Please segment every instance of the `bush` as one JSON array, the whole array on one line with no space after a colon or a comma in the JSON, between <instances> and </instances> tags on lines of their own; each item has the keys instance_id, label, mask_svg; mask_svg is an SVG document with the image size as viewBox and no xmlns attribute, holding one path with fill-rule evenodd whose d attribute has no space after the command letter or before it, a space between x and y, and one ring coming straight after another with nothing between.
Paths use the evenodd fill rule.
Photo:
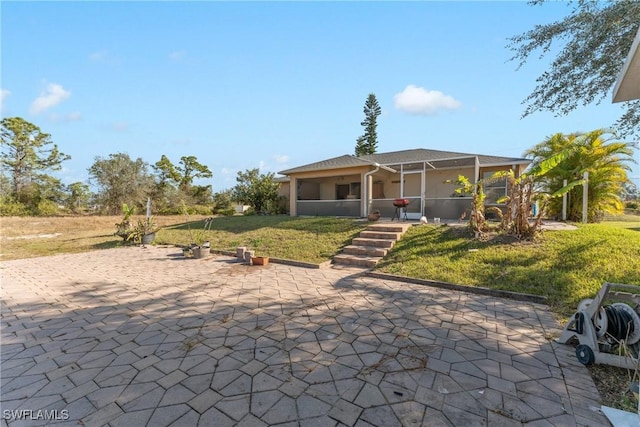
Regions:
<instances>
[{"instance_id":1,"label":"bush","mask_svg":"<svg viewBox=\"0 0 640 427\"><path fill-rule=\"evenodd\" d=\"M224 216L231 216L235 215L236 211L235 210L233 207L231 207L215 212L218 214Z\"/></svg>"},{"instance_id":2,"label":"bush","mask_svg":"<svg viewBox=\"0 0 640 427\"><path fill-rule=\"evenodd\" d=\"M159 209L156 209L155 212L158 215L179 215L183 214L183 211L181 207L171 206L166 206Z\"/></svg>"},{"instance_id":3,"label":"bush","mask_svg":"<svg viewBox=\"0 0 640 427\"><path fill-rule=\"evenodd\" d=\"M213 211L211 206L203 205L195 205L188 207L189 214L208 216L213 214Z\"/></svg>"},{"instance_id":4,"label":"bush","mask_svg":"<svg viewBox=\"0 0 640 427\"><path fill-rule=\"evenodd\" d=\"M36 214L40 216L54 216L60 213L60 209L59 209L57 204L49 200L43 200L38 203L36 210Z\"/></svg>"},{"instance_id":5,"label":"bush","mask_svg":"<svg viewBox=\"0 0 640 427\"><path fill-rule=\"evenodd\" d=\"M29 216L30 214L28 207L22 203L17 202L10 198L4 198L0 200L0 215L5 216Z\"/></svg>"},{"instance_id":6,"label":"bush","mask_svg":"<svg viewBox=\"0 0 640 427\"><path fill-rule=\"evenodd\" d=\"M290 210L289 197L285 196L279 196L278 198L277 205L277 209L276 213L279 214L288 214L290 213L289 208Z\"/></svg>"},{"instance_id":7,"label":"bush","mask_svg":"<svg viewBox=\"0 0 640 427\"><path fill-rule=\"evenodd\" d=\"M213 197L214 206L213 213L216 214L227 216L233 215L235 213L235 209L233 207L231 199L231 191L217 192Z\"/></svg>"}]
</instances>

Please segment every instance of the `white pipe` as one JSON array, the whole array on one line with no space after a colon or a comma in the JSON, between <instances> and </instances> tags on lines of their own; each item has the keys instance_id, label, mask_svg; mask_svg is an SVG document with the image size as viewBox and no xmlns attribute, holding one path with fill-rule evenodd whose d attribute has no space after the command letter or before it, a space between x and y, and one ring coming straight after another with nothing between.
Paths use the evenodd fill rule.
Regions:
<instances>
[{"instance_id":1,"label":"white pipe","mask_svg":"<svg viewBox=\"0 0 640 427\"><path fill-rule=\"evenodd\" d=\"M562 221L566 221L567 217L567 193L562 194ZM566 179L564 180L563 181L563 187L566 187L568 183Z\"/></svg>"},{"instance_id":2,"label":"white pipe","mask_svg":"<svg viewBox=\"0 0 640 427\"><path fill-rule=\"evenodd\" d=\"M584 172L583 179L584 179L583 190L583 207L582 222L587 224L588 216L588 180L589 174L588 172Z\"/></svg>"},{"instance_id":3,"label":"white pipe","mask_svg":"<svg viewBox=\"0 0 640 427\"><path fill-rule=\"evenodd\" d=\"M364 174L364 196L365 201L364 212L364 216L367 217L369 213L369 203L370 205L369 195L370 191L369 190L369 177L373 174L379 171L380 167L380 164L376 163L374 163L375 169Z\"/></svg>"}]
</instances>

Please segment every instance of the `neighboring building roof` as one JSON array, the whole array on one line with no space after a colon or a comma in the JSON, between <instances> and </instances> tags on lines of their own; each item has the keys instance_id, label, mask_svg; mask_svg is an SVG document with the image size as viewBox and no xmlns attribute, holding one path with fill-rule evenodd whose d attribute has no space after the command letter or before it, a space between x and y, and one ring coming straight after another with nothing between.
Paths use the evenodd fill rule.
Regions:
<instances>
[{"instance_id":1,"label":"neighboring building roof","mask_svg":"<svg viewBox=\"0 0 640 427\"><path fill-rule=\"evenodd\" d=\"M639 28L617 81L613 91L613 103L629 101L636 99L640 99L640 28Z\"/></svg>"},{"instance_id":2,"label":"neighboring building roof","mask_svg":"<svg viewBox=\"0 0 640 427\"><path fill-rule=\"evenodd\" d=\"M309 164L279 172L279 174L288 175L295 173L336 169L358 166L373 166L376 164L389 165L414 162L433 162L477 157L481 166L519 164L529 164L532 160L521 158L505 157L453 152L423 149L413 149L384 153L379 153L358 157L351 155L345 155Z\"/></svg>"}]
</instances>

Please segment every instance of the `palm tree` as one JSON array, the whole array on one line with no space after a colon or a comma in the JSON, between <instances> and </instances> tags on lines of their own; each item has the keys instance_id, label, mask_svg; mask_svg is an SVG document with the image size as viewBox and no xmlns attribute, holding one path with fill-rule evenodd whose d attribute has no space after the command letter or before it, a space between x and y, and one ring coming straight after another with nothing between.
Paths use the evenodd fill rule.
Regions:
<instances>
[{"instance_id":1,"label":"palm tree","mask_svg":"<svg viewBox=\"0 0 640 427\"><path fill-rule=\"evenodd\" d=\"M539 182L542 191L552 193L563 187L563 181L573 182L582 179L584 172L589 172L588 185L588 210L587 217L589 222L600 221L605 212L614 214L623 212L624 206L620 196L624 185L629 182L627 174L631 167L625 162L632 162L632 149L628 143L613 140L616 136L602 129L584 133L574 133L567 135L560 133L554 134L532 148L526 151L524 155L533 159L532 167L558 153L569 149L572 154L568 156ZM574 187L568 194L567 219L571 221L579 221L582 217L582 203L583 193L581 187ZM550 215L560 215L562 204L561 199L552 199L548 207Z\"/></svg>"}]
</instances>

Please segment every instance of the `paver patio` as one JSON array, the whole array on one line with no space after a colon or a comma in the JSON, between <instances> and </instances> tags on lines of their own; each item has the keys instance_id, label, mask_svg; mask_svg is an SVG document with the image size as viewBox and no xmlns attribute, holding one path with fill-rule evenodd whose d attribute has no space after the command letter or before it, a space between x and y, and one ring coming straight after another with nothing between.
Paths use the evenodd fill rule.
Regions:
<instances>
[{"instance_id":1,"label":"paver patio","mask_svg":"<svg viewBox=\"0 0 640 427\"><path fill-rule=\"evenodd\" d=\"M232 257L218 256L203 260L184 259L179 249L168 247L130 247L75 254L2 262L1 387L2 425L221 426L605 426L610 424L599 411L599 396L586 368L577 362L572 348L552 341L562 329L546 306L367 277L359 269L331 268L312 269L272 263L264 267L242 265ZM39 415L59 418L51 421L35 420Z\"/></svg>"}]
</instances>

